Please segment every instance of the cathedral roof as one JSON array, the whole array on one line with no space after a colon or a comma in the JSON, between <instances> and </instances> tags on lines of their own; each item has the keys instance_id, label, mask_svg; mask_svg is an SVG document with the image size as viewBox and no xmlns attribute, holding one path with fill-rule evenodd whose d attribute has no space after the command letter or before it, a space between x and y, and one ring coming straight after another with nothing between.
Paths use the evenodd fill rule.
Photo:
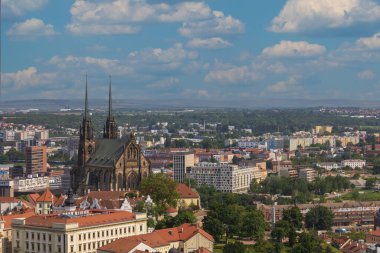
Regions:
<instances>
[{"instance_id":1,"label":"cathedral roof","mask_svg":"<svg viewBox=\"0 0 380 253\"><path fill-rule=\"evenodd\" d=\"M100 139L96 140L95 150L94 152L86 163L87 166L106 167L113 167L115 161L119 160L119 159L123 152L124 148L124 147L128 142L130 140L122 138L124 139Z\"/></svg>"}]
</instances>

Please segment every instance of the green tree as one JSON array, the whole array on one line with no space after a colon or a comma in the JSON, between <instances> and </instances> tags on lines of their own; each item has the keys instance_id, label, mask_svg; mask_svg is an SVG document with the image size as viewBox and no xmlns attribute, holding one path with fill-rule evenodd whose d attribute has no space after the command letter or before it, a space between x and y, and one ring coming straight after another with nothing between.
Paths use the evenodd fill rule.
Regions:
<instances>
[{"instance_id":1,"label":"green tree","mask_svg":"<svg viewBox=\"0 0 380 253\"><path fill-rule=\"evenodd\" d=\"M305 233L301 233L299 237L299 241L293 248L291 252L294 253L305 253L316 252L320 252L320 243L321 243L318 238L314 235L313 234L304 232Z\"/></svg>"},{"instance_id":2,"label":"green tree","mask_svg":"<svg viewBox=\"0 0 380 253\"><path fill-rule=\"evenodd\" d=\"M284 221L288 221L296 230L300 230L302 228L303 224L303 216L299 208L295 206L292 207L286 210L284 210L283 215L283 219Z\"/></svg>"},{"instance_id":3,"label":"green tree","mask_svg":"<svg viewBox=\"0 0 380 253\"><path fill-rule=\"evenodd\" d=\"M11 162L15 162L20 160L24 160L25 158L24 153L18 151L14 148L11 148L6 154Z\"/></svg>"},{"instance_id":4,"label":"green tree","mask_svg":"<svg viewBox=\"0 0 380 253\"><path fill-rule=\"evenodd\" d=\"M331 227L333 223L334 214L331 210L324 206L318 206L311 208L309 212L306 214L305 219L305 225L308 229L327 230L331 230Z\"/></svg>"},{"instance_id":5,"label":"green tree","mask_svg":"<svg viewBox=\"0 0 380 253\"><path fill-rule=\"evenodd\" d=\"M277 222L271 233L271 236L274 241L281 243L283 239L289 236L290 232L293 228L291 224L287 221L283 220L281 220Z\"/></svg>"},{"instance_id":6,"label":"green tree","mask_svg":"<svg viewBox=\"0 0 380 253\"><path fill-rule=\"evenodd\" d=\"M225 233L225 229L222 222L220 220L210 216L206 216L203 221L203 229L207 232L211 234L217 242L220 242L221 238Z\"/></svg>"},{"instance_id":7,"label":"green tree","mask_svg":"<svg viewBox=\"0 0 380 253\"><path fill-rule=\"evenodd\" d=\"M234 243L230 243L226 244L224 248L223 249L223 253L244 253L246 249L246 247L240 242L236 242Z\"/></svg>"},{"instance_id":8,"label":"green tree","mask_svg":"<svg viewBox=\"0 0 380 253\"><path fill-rule=\"evenodd\" d=\"M159 208L158 212L163 213L166 208L170 206L175 207L177 203L179 196L176 190L176 182L163 173L159 173L155 174L151 174L146 178L143 179L140 185L140 190L142 194L146 196L150 195L154 202L157 206Z\"/></svg>"},{"instance_id":9,"label":"green tree","mask_svg":"<svg viewBox=\"0 0 380 253\"><path fill-rule=\"evenodd\" d=\"M262 240L264 236L265 230L268 226L265 220L264 216L262 212L258 210L251 210L246 212L243 216L241 229L240 234L241 235L245 237L251 237L258 241Z\"/></svg>"},{"instance_id":10,"label":"green tree","mask_svg":"<svg viewBox=\"0 0 380 253\"><path fill-rule=\"evenodd\" d=\"M174 217L174 226L179 226L186 223L196 223L196 217L195 217L193 212L188 210L183 210L185 211L180 211L177 216Z\"/></svg>"},{"instance_id":11,"label":"green tree","mask_svg":"<svg viewBox=\"0 0 380 253\"><path fill-rule=\"evenodd\" d=\"M367 189L372 189L374 186L377 180L376 178L369 178L366 180L365 187Z\"/></svg>"},{"instance_id":12,"label":"green tree","mask_svg":"<svg viewBox=\"0 0 380 253\"><path fill-rule=\"evenodd\" d=\"M0 164L5 164L9 163L9 157L7 155L1 154L0 155Z\"/></svg>"}]
</instances>

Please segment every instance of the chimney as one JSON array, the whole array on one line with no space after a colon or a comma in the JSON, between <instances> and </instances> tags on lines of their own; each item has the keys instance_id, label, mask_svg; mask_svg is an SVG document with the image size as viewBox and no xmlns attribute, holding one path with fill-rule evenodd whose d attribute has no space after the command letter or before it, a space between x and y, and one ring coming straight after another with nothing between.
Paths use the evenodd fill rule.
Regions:
<instances>
[{"instance_id":1,"label":"chimney","mask_svg":"<svg viewBox=\"0 0 380 253\"><path fill-rule=\"evenodd\" d=\"M183 227L180 228L180 233L183 233L184 231Z\"/></svg>"}]
</instances>

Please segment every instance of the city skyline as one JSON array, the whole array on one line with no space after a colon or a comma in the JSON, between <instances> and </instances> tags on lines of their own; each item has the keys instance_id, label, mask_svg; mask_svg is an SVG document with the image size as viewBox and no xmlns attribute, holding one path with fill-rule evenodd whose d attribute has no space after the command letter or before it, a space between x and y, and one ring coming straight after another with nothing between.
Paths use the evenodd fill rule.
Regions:
<instances>
[{"instance_id":1,"label":"city skyline","mask_svg":"<svg viewBox=\"0 0 380 253\"><path fill-rule=\"evenodd\" d=\"M168 1L146 0L72 1L24 0L14 1L6 0L2 2L2 36L1 41L2 83L1 100L34 98L39 99L81 99L84 93L85 73L89 78L90 97L106 99L108 87L108 75L112 75L115 99L163 99L167 98L230 101L233 96L236 101L255 99L263 100L272 98L291 99L341 99L376 100L380 93L380 0L337 0L332 2L327 0L249 1Z\"/></svg>"}]
</instances>

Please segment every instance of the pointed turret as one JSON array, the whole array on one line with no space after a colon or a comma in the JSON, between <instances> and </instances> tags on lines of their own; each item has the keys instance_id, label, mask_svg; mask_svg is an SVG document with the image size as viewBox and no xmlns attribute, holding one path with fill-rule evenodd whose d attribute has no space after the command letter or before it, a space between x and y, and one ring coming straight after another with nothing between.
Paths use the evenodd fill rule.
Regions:
<instances>
[{"instance_id":1,"label":"pointed turret","mask_svg":"<svg viewBox=\"0 0 380 253\"><path fill-rule=\"evenodd\" d=\"M109 96L108 101L108 114L106 122L104 129L104 132L103 137L109 139L117 139L117 130L116 123L112 114L112 91L111 76L109 76Z\"/></svg>"}]
</instances>

